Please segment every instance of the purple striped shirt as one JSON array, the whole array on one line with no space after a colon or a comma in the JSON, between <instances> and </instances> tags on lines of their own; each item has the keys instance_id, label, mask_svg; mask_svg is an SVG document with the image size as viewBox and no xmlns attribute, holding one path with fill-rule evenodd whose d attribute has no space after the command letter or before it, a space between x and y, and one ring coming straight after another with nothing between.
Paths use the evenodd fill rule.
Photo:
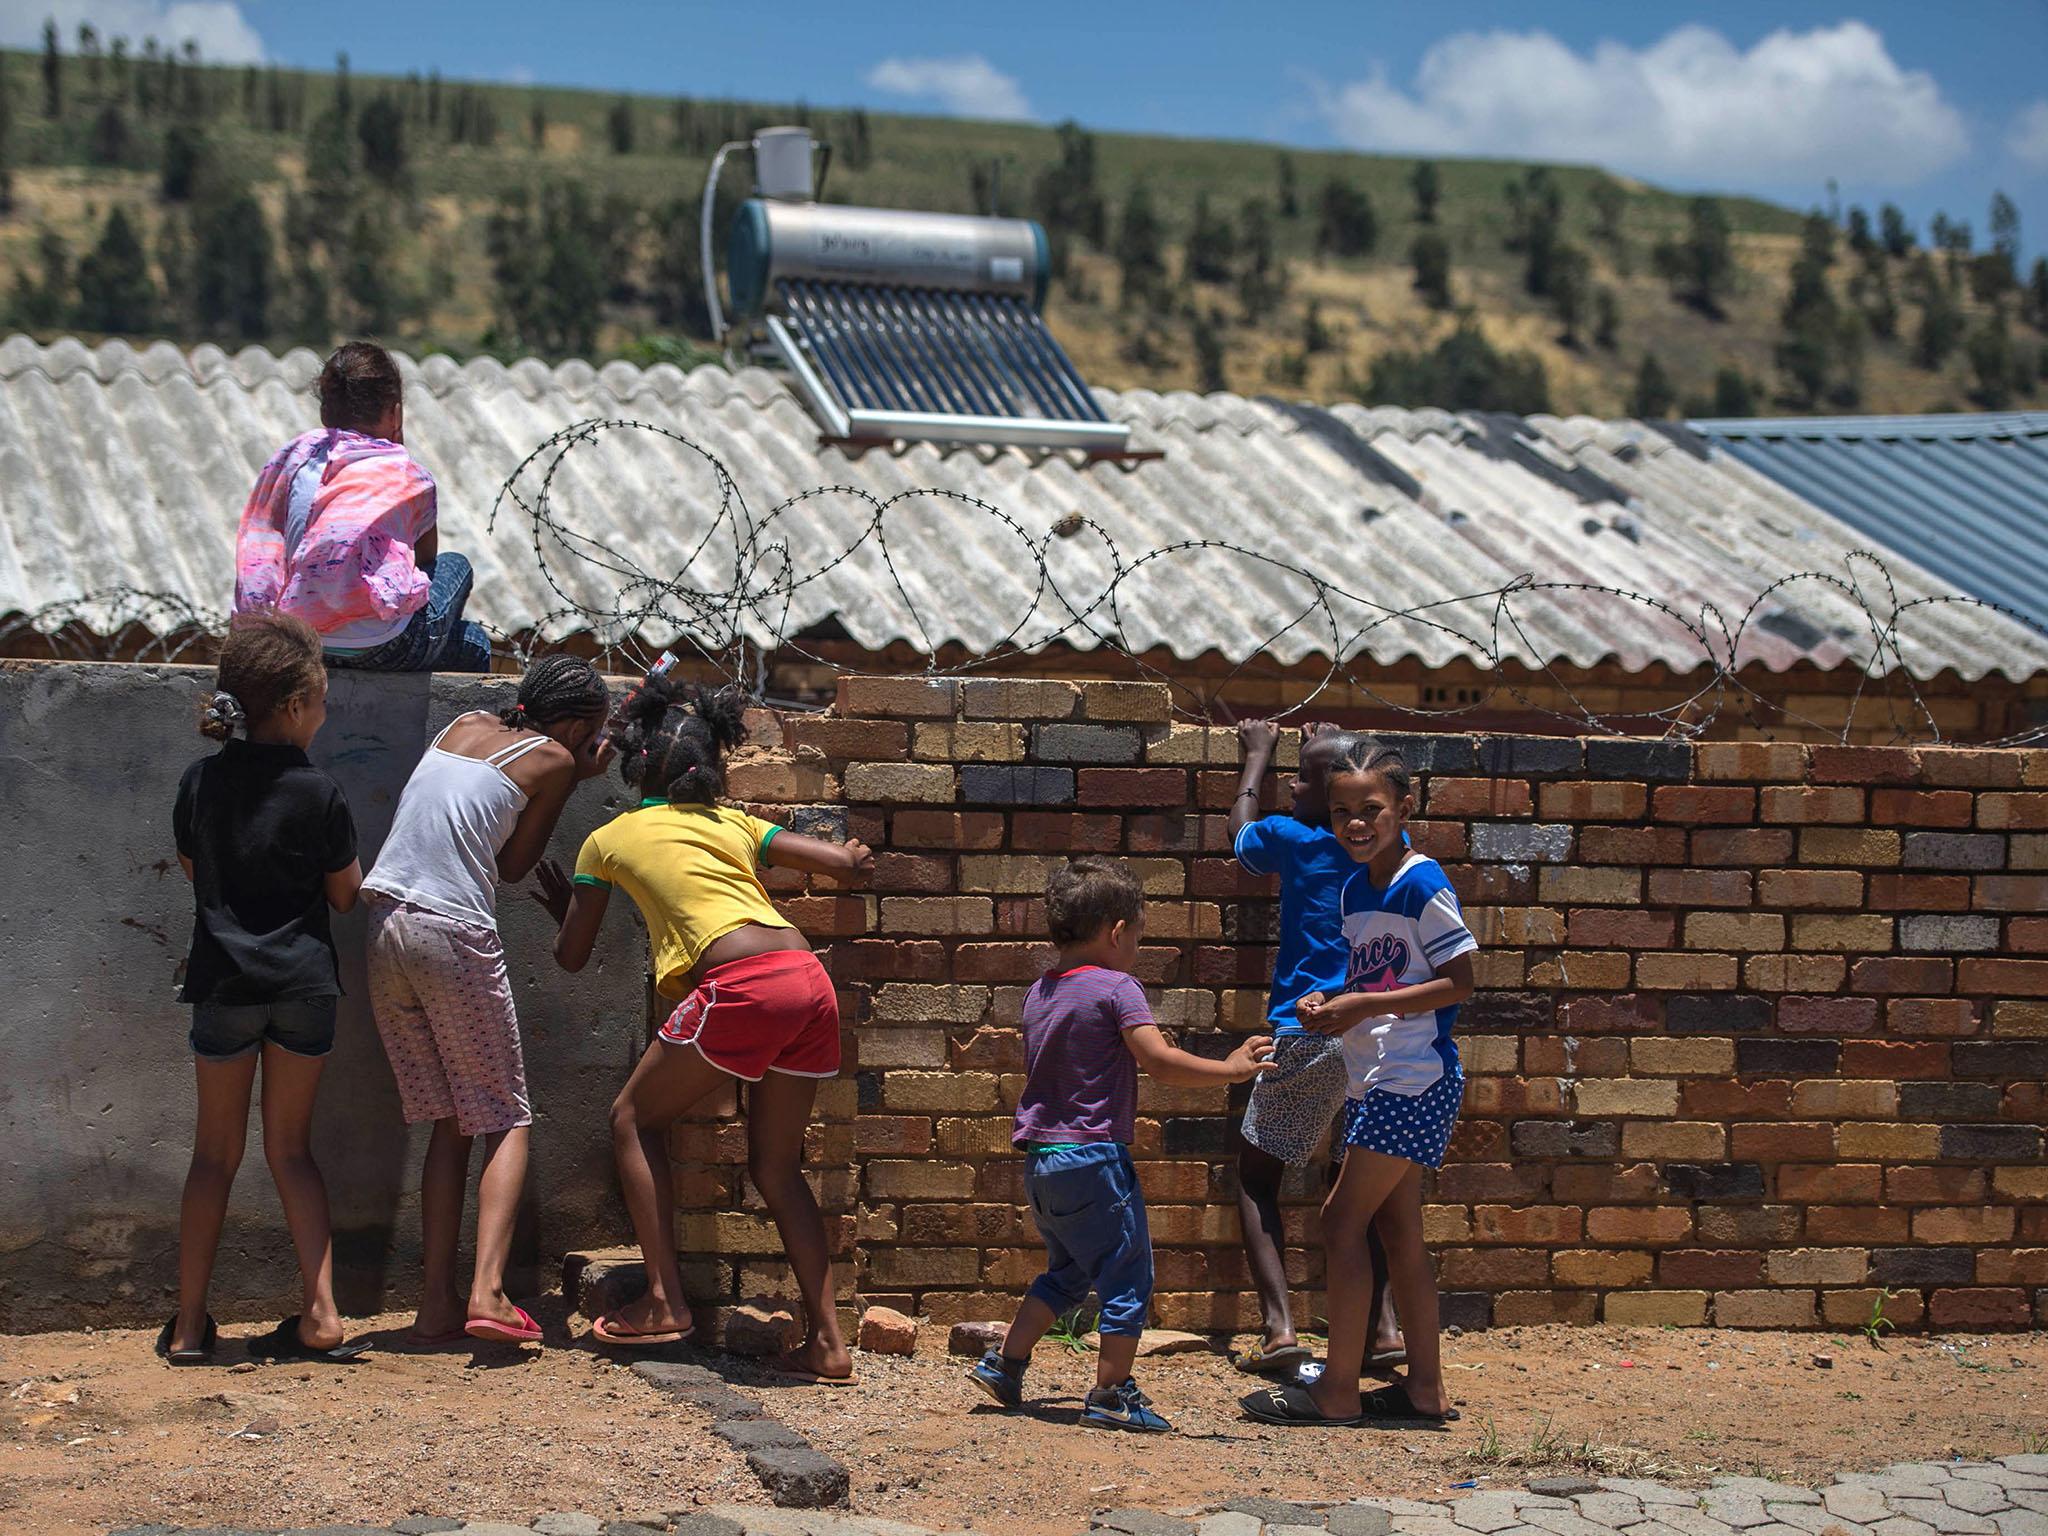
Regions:
<instances>
[{"instance_id":1,"label":"purple striped shirt","mask_svg":"<svg viewBox=\"0 0 2048 1536\"><path fill-rule=\"evenodd\" d=\"M1045 975L1030 989L1022 1009L1027 1078L1017 1109L1013 1143L1130 1143L1134 1137L1137 1065L1122 1036L1125 1029L1155 1023L1140 983L1128 973L1087 965Z\"/></svg>"}]
</instances>

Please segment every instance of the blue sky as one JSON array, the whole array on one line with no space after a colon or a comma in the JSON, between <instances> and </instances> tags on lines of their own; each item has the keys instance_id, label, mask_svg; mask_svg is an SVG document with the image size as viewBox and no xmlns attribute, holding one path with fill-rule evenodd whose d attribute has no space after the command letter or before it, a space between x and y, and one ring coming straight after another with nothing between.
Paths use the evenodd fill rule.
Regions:
<instances>
[{"instance_id":1,"label":"blue sky","mask_svg":"<svg viewBox=\"0 0 2048 1536\"><path fill-rule=\"evenodd\" d=\"M1756 192L1803 206L1822 202L1832 173L1846 202L1896 200L1922 224L1939 207L1983 230L1990 192L2003 186L2021 206L2030 250L2048 245L2048 11L2042 0L1870 0L1837 6L1729 0L1714 5L1468 1L1452 7L1309 0L1259 6L1198 0L1039 0L1034 6L786 3L776 6L494 0L348 0L0 0L0 40L31 38L52 11L68 27L89 16L105 31L195 33L210 53L325 67L342 47L363 72L438 68L447 76L547 82L643 92L808 100L816 104L1076 120L1097 128L1415 152L1593 160L1670 186Z\"/></svg>"}]
</instances>

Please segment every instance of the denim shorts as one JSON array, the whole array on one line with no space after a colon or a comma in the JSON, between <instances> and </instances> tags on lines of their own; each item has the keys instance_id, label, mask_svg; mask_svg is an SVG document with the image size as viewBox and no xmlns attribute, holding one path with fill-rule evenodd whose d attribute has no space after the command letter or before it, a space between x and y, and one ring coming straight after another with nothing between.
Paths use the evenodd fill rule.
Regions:
<instances>
[{"instance_id":1,"label":"denim shorts","mask_svg":"<svg viewBox=\"0 0 2048 1536\"><path fill-rule=\"evenodd\" d=\"M1145 1204L1127 1146L1106 1142L1026 1154L1025 1187L1033 1216L1047 1249L1047 1270L1031 1286L1029 1292L1061 1316L1082 1304L1092 1288L1100 1299L1099 1331L1106 1335L1139 1335L1146 1324L1155 1277Z\"/></svg>"},{"instance_id":2,"label":"denim shorts","mask_svg":"<svg viewBox=\"0 0 2048 1536\"><path fill-rule=\"evenodd\" d=\"M195 1054L209 1060L223 1061L238 1058L268 1042L298 1056L319 1057L329 1053L334 1044L338 998L329 997L254 1004L225 1004L205 1002L194 1005L190 1044Z\"/></svg>"}]
</instances>

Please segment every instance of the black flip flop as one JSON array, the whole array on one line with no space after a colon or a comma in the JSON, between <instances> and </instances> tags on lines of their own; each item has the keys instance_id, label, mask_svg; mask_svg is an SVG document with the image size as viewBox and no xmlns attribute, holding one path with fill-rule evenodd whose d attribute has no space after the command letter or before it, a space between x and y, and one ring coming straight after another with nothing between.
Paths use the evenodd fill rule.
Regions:
<instances>
[{"instance_id":1,"label":"black flip flop","mask_svg":"<svg viewBox=\"0 0 2048 1536\"><path fill-rule=\"evenodd\" d=\"M211 1363L218 1336L215 1321L209 1312L206 1317L202 1342L197 1349L172 1350L169 1343L175 1331L177 1319L175 1315L166 1322L155 1343L155 1352L173 1367L195 1366Z\"/></svg>"},{"instance_id":2,"label":"black flip flop","mask_svg":"<svg viewBox=\"0 0 2048 1536\"><path fill-rule=\"evenodd\" d=\"M299 1335L300 1314L293 1314L285 1319L270 1332L247 1341L248 1352L253 1358L306 1360L351 1365L364 1357L372 1346L367 1339L347 1341L329 1350L306 1344Z\"/></svg>"},{"instance_id":3,"label":"black flip flop","mask_svg":"<svg viewBox=\"0 0 2048 1536\"><path fill-rule=\"evenodd\" d=\"M1441 1416L1424 1412L1418 1409L1402 1384L1398 1382L1362 1395L1362 1419L1369 1422L1394 1422L1442 1425L1461 1419L1459 1411L1453 1407Z\"/></svg>"},{"instance_id":4,"label":"black flip flop","mask_svg":"<svg viewBox=\"0 0 2048 1536\"><path fill-rule=\"evenodd\" d=\"M1274 1386L1260 1389L1240 1398L1240 1405L1249 1416L1262 1422L1286 1426L1353 1427L1362 1422L1359 1416L1329 1418L1322 1413L1307 1389L1297 1386Z\"/></svg>"}]
</instances>

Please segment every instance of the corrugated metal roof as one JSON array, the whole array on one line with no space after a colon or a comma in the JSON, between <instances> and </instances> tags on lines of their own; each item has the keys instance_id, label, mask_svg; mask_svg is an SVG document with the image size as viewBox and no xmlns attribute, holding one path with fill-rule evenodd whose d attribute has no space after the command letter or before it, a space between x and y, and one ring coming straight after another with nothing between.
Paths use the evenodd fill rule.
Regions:
<instances>
[{"instance_id":1,"label":"corrugated metal roof","mask_svg":"<svg viewBox=\"0 0 2048 1536\"><path fill-rule=\"evenodd\" d=\"M1693 429L1790 490L1818 504L1885 548L1904 551L1952 588L2048 622L2042 572L2048 568L2048 412L1973 415L1697 421Z\"/></svg>"},{"instance_id":2,"label":"corrugated metal roof","mask_svg":"<svg viewBox=\"0 0 2048 1536\"><path fill-rule=\"evenodd\" d=\"M1851 554L1870 538L1677 425L1284 403L1231 396L1098 391L1104 410L1166 456L1129 469L1018 450L821 451L812 419L767 372L427 359L407 371L407 442L440 481L444 547L469 553L479 572L471 612L502 630L560 634L586 625L563 601L607 611L619 605L619 576L557 552L543 571L524 518L485 519L507 475L549 434L589 417L634 418L686 435L729 469L748 505L741 538L785 547L800 584L755 569L746 626L760 637L835 621L863 646L958 641L976 650L1059 631L1071 605L1130 648L1296 659L1334 651L1394 659L1701 665L1700 628L1718 657L1759 596L1795 571L1824 575L1770 590L1741 636L1736 665L1861 664L1871 647L1867 614L1849 595ZM314 354L54 342L0 342L0 610L26 610L116 585L175 591L217 608L228 603L235 519L256 471L278 444L314 423ZM663 580L678 571L713 594L734 585L735 530L711 525L720 497L705 461L653 433L613 432L570 454L550 489L555 515ZM1897 643L1912 673L2029 676L2048 667L2048 639L1981 609L1937 605L1916 610ZM1047 588L1029 545L1077 513L1102 527L1127 569L1108 604L1098 600L1116 565L1090 532L1049 540ZM1904 600L1945 592L1911 544L1885 560ZM870 536L874 502L925 488L980 498L1015 526L949 499L911 496L887 512L888 553ZM1525 576L1539 585L1500 604L1494 594ZM1336 590L1324 608L1307 570ZM822 489L769 519L785 497Z\"/></svg>"}]
</instances>

